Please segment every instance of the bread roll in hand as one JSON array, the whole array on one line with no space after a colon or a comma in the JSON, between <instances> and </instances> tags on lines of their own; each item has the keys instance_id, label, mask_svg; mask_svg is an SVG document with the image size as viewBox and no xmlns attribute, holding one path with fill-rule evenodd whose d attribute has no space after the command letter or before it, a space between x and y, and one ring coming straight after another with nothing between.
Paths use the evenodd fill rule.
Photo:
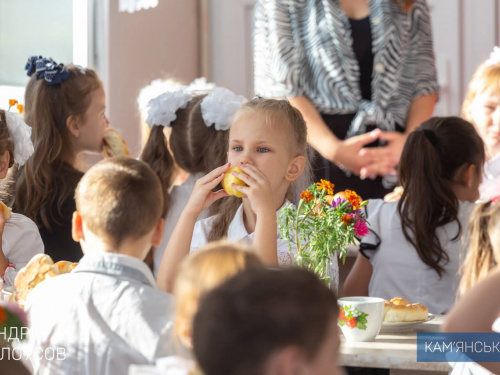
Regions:
<instances>
[{"instance_id":1,"label":"bread roll in hand","mask_svg":"<svg viewBox=\"0 0 500 375\"><path fill-rule=\"evenodd\" d=\"M127 145L120 134L117 130L111 128L107 128L104 135L103 142L103 157L107 158L119 156L131 156Z\"/></svg>"}]
</instances>

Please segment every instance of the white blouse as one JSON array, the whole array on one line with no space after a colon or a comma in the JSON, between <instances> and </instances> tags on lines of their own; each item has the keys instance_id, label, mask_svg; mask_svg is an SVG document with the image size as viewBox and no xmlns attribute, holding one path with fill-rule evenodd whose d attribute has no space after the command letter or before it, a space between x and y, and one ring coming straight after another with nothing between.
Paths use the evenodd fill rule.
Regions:
<instances>
[{"instance_id":1,"label":"white blouse","mask_svg":"<svg viewBox=\"0 0 500 375\"><path fill-rule=\"evenodd\" d=\"M205 175L202 173L197 174L191 174L182 185L176 186L173 187L170 194L171 198L171 206L168 212L165 220L163 237L162 242L154 251L154 271L155 279L158 275L158 272L161 261L169 240L181 214L189 199L194 188L196 181ZM199 219L207 218L207 209L200 214Z\"/></svg>"},{"instance_id":2,"label":"white blouse","mask_svg":"<svg viewBox=\"0 0 500 375\"><path fill-rule=\"evenodd\" d=\"M7 267L3 276L3 281L6 286L12 286L18 271L22 268L37 254L44 253L44 246L38 228L34 222L26 216L12 212L11 218L6 222L2 239L2 250L9 263L12 263L13 267Z\"/></svg>"},{"instance_id":3,"label":"white blouse","mask_svg":"<svg viewBox=\"0 0 500 375\"><path fill-rule=\"evenodd\" d=\"M361 240L361 251L371 262L373 269L369 285L369 295L386 299L390 299L394 297L402 297L413 303L423 303L431 313L438 314L446 313L455 302L457 288L459 281L458 271L460 266L459 261L467 248L467 227L470 214L474 204L469 202L460 202L458 217L462 227L462 235L457 240L451 241L457 234L458 226L456 222L449 223L436 229L441 244L449 257L449 262L443 265L445 271L440 279L436 271L428 266L420 259L416 250L404 237L396 202L386 203L381 200L376 199L370 201L367 207L367 219L369 223L370 234Z\"/></svg>"},{"instance_id":4,"label":"white blouse","mask_svg":"<svg viewBox=\"0 0 500 375\"><path fill-rule=\"evenodd\" d=\"M243 210L243 204L241 204L229 226L227 234L227 240L241 242L249 246L253 244L254 233L248 233L244 225ZM206 219L198 221L195 226L191 246L191 251L198 249L208 243L208 236L211 230L215 217L213 216ZM294 255L297 251L296 247L293 243L289 245L287 241L281 237L278 232L277 247L277 254L279 265L283 267L293 266L294 260ZM331 287L336 290L338 286L339 277L338 270L338 261L336 257L333 257L330 265ZM282 207L277 212L277 218L281 209L291 203L287 200Z\"/></svg>"}]
</instances>

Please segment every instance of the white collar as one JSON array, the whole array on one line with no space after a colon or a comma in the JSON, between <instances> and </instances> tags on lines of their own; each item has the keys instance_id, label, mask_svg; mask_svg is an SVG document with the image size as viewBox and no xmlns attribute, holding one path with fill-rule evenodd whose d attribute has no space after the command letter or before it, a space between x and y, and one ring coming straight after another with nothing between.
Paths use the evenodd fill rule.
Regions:
<instances>
[{"instance_id":1,"label":"white collar","mask_svg":"<svg viewBox=\"0 0 500 375\"><path fill-rule=\"evenodd\" d=\"M233 241L239 241L245 238L253 239L254 233L248 233L245 227L244 222L244 216L243 203L238 208L233 219L230 224L227 233L227 238ZM286 199L282 206L276 211L276 215L278 218L279 213L284 206L291 204L291 202Z\"/></svg>"}]
</instances>

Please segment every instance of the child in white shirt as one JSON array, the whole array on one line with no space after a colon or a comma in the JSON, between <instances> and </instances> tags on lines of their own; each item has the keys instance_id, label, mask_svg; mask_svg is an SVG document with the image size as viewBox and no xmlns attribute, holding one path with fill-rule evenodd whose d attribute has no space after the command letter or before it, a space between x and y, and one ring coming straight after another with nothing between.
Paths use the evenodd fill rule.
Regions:
<instances>
[{"instance_id":1,"label":"child in white shirt","mask_svg":"<svg viewBox=\"0 0 500 375\"><path fill-rule=\"evenodd\" d=\"M151 168L141 161L126 157L115 157L101 162L92 167L79 182L76 192L76 211L73 216L73 238L81 244L85 255L72 272L45 281L34 289L27 299L26 308L29 314L30 326L29 338L26 351L36 374L92 374L99 375L126 374L130 364L153 364L157 358L174 354L172 329L173 325L173 297L158 290L152 273L143 261L150 248L160 243L164 224L162 216L163 196L160 181ZM60 348L60 356L56 358L44 355L47 348Z\"/></svg>"},{"instance_id":2,"label":"child in white shirt","mask_svg":"<svg viewBox=\"0 0 500 375\"><path fill-rule=\"evenodd\" d=\"M373 296L388 299L401 296L413 303L422 303L433 313L442 314L447 312L454 303L458 280L459 261L467 247L464 237L473 203L478 199L485 154L482 140L471 123L456 117L431 118L409 135L404 147L399 167L399 178L404 190L399 202L385 202L373 200L367 205L367 218L371 233L361 241L360 252L344 286L344 294L348 296Z\"/></svg>"},{"instance_id":3,"label":"child in white shirt","mask_svg":"<svg viewBox=\"0 0 500 375\"><path fill-rule=\"evenodd\" d=\"M196 181L204 175L225 162L227 151L227 134L232 117L238 108L247 100L243 97L235 95L230 90L206 83L201 77L188 86L165 84L165 91L160 95L150 100L145 109L146 122L152 128L140 158L151 166L161 179L165 196L164 216L165 224L163 241L154 251L153 257L154 273L157 276L160 263L167 244L181 214L193 190ZM179 185L173 185L179 168L190 176ZM218 205L215 204L200 214L199 220L217 213ZM163 131L167 128L168 142Z\"/></svg>"},{"instance_id":4,"label":"child in white shirt","mask_svg":"<svg viewBox=\"0 0 500 375\"><path fill-rule=\"evenodd\" d=\"M305 168L307 156L307 132L305 122L299 111L292 107L288 101L256 98L243 105L234 116L229 134L228 163L215 169L197 181L192 195L183 212L168 244L158 277L158 285L165 290L171 290L174 273L179 263L189 252L193 241L200 246L208 241L215 241L227 237L228 240L241 240L243 235L251 242L256 252L264 263L271 266L278 266L280 257L287 264L292 264L291 257L286 246L281 246L278 240L276 213L293 193L292 182L297 180ZM233 196L229 197L225 190L212 191L220 184L231 165L240 167L243 173L231 172L234 176L240 178L247 186L232 185L235 190L247 196L242 199ZM196 224L199 214L217 200L224 198L218 214Z\"/></svg>"},{"instance_id":5,"label":"child in white shirt","mask_svg":"<svg viewBox=\"0 0 500 375\"><path fill-rule=\"evenodd\" d=\"M5 286L9 286L13 285L15 277L18 271L27 264L34 255L44 252L44 246L38 228L34 222L25 216L16 213L12 213L9 219L5 221L5 214L0 210L0 275ZM30 138L31 132L31 128L16 114L0 110L0 179L6 179L10 168L17 164L20 166L33 154L33 145Z\"/></svg>"}]
</instances>

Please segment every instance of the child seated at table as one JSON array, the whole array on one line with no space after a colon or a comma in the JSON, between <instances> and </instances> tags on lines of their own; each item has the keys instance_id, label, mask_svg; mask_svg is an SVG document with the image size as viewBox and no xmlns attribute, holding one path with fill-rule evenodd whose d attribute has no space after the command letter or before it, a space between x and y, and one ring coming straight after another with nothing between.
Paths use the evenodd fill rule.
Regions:
<instances>
[{"instance_id":1,"label":"child seated at table","mask_svg":"<svg viewBox=\"0 0 500 375\"><path fill-rule=\"evenodd\" d=\"M178 350L179 356L174 356L158 359L155 367L149 366L131 366L129 372L134 375L147 374L164 374L174 370L179 374L183 373L188 374L196 366L192 360L192 322L198 308L199 301L206 293L237 273L247 269L263 268L263 264L251 250L242 244L218 241L206 245L197 252L190 254L182 263L178 270L174 286L174 294L176 301L175 332L177 341L181 344Z\"/></svg>"},{"instance_id":2,"label":"child seated at table","mask_svg":"<svg viewBox=\"0 0 500 375\"><path fill-rule=\"evenodd\" d=\"M313 374L318 375L338 373L337 359L340 342L337 324L338 312L336 297L333 292L312 273L299 268L291 268L282 270L262 269L248 270L240 273L206 294L201 300L193 325L193 342L194 354L204 375L266 375L270 374L295 375Z\"/></svg>"},{"instance_id":3,"label":"child seated at table","mask_svg":"<svg viewBox=\"0 0 500 375\"><path fill-rule=\"evenodd\" d=\"M373 296L385 298L402 297L413 303L417 302L425 305L431 313L441 314L447 312L455 301L455 294L459 281L457 277L460 257L467 248L462 233L466 230L473 204L478 198L485 155L483 142L471 123L456 117L435 118L427 121L409 135L403 150L399 167L399 180L404 189L399 202L384 202L380 200L371 200L366 209L371 233L361 241L360 250L355 263L344 285L344 295Z\"/></svg>"},{"instance_id":4,"label":"child seated at table","mask_svg":"<svg viewBox=\"0 0 500 375\"><path fill-rule=\"evenodd\" d=\"M0 194L2 201L0 211L0 281L6 286L12 286L18 271L25 266L34 255L44 252L44 246L36 224L26 216L16 213L12 213L4 204L11 200L11 185L13 185L12 172L16 166L22 166L33 153L33 146L30 136L31 130L21 117L16 114L0 109L0 180L2 180Z\"/></svg>"},{"instance_id":5,"label":"child seated at table","mask_svg":"<svg viewBox=\"0 0 500 375\"><path fill-rule=\"evenodd\" d=\"M126 374L130 364L153 364L157 358L173 354L172 330L173 324L173 300L171 296L158 290L152 272L142 261L151 247L161 243L163 224L161 214L163 203L163 192L159 179L152 169L143 162L126 157L106 159L97 164L86 173L76 188L76 211L73 216L73 238L80 243L85 254L73 272L50 279L37 286L28 297L26 305L31 324L27 351L36 374ZM47 348L61 348L60 358L43 356Z\"/></svg>"}]
</instances>

